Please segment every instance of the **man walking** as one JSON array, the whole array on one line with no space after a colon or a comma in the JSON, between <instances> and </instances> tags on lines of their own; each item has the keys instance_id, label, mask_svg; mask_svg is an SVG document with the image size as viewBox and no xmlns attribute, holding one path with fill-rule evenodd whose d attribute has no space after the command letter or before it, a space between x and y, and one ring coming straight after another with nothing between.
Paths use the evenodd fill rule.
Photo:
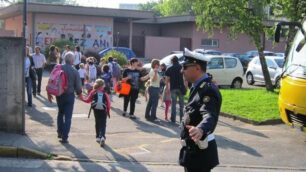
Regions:
<instances>
[{"instance_id":1,"label":"man walking","mask_svg":"<svg viewBox=\"0 0 306 172\"><path fill-rule=\"evenodd\" d=\"M33 59L35 68L37 76L37 82L38 80L37 86L37 90L33 90L33 95L36 96L36 91L38 96L39 94L40 96L41 88L41 84L43 72L44 67L46 63L46 59L44 55L40 53L40 47L36 46L35 49L35 55L34 53L32 57Z\"/></svg>"},{"instance_id":2,"label":"man walking","mask_svg":"<svg viewBox=\"0 0 306 172\"><path fill-rule=\"evenodd\" d=\"M179 98L180 122L181 122L183 114L184 102L184 96L186 92L186 88L185 86L182 71L181 73L182 66L179 64L178 59L175 55L171 60L172 64L165 72L167 88L170 88L171 95L171 122L175 123L176 121L176 110L177 98ZM169 86L170 83L170 87Z\"/></svg>"},{"instance_id":3,"label":"man walking","mask_svg":"<svg viewBox=\"0 0 306 172\"><path fill-rule=\"evenodd\" d=\"M74 91L79 97L82 93L81 80L77 70L73 67L74 61L74 53L72 52L67 52L65 56L65 63L66 64L62 65L62 70L63 70L67 77L68 83L68 87L66 91L61 95L56 97L57 106L58 106L57 126L58 138L61 138L60 142L64 143L68 143L68 138L71 125L71 122L74 104L75 98L75 96ZM48 99L51 103L53 98L52 95L48 95Z\"/></svg>"},{"instance_id":4,"label":"man walking","mask_svg":"<svg viewBox=\"0 0 306 172\"><path fill-rule=\"evenodd\" d=\"M184 57L185 55L185 60L183 64L183 73L186 80L192 83L192 86L190 90L190 96L187 104L185 110L184 118L182 122L181 133L181 139L182 147L180 151L179 159L180 165L184 166L186 172L210 172L210 170L219 164L217 149L217 145L213 133L217 124L221 106L222 98L217 86L212 82L210 77L206 74L206 70L208 58L199 53L192 52L185 48Z\"/></svg>"}]
</instances>

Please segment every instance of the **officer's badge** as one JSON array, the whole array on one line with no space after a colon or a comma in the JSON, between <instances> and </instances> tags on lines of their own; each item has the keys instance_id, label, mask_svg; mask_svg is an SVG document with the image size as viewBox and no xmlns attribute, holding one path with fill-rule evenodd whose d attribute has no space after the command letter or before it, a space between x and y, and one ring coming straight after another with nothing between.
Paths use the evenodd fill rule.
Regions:
<instances>
[{"instance_id":1,"label":"officer's badge","mask_svg":"<svg viewBox=\"0 0 306 172\"><path fill-rule=\"evenodd\" d=\"M205 103L209 102L210 101L210 97L208 96L204 96L203 101Z\"/></svg>"}]
</instances>

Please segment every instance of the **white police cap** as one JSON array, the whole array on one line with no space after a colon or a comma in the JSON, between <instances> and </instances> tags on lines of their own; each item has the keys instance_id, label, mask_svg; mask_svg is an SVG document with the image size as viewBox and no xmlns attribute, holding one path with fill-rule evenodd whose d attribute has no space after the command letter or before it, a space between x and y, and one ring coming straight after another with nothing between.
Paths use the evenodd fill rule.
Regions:
<instances>
[{"instance_id":1,"label":"white police cap","mask_svg":"<svg viewBox=\"0 0 306 172\"><path fill-rule=\"evenodd\" d=\"M191 51L189 49L185 48L184 51L184 56L185 58L183 64L197 63L206 62L210 61L211 60L204 55L203 54Z\"/></svg>"}]
</instances>

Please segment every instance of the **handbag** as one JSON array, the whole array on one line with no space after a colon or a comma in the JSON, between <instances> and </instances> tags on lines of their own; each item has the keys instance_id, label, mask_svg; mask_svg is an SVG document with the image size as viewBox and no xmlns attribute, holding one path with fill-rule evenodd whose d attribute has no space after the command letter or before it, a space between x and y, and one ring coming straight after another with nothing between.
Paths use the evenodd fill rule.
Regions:
<instances>
[{"instance_id":1,"label":"handbag","mask_svg":"<svg viewBox=\"0 0 306 172\"><path fill-rule=\"evenodd\" d=\"M121 95L129 95L129 94L131 90L131 85L124 81L120 81L122 82L117 82L117 84L115 86L115 92L120 94Z\"/></svg>"},{"instance_id":2,"label":"handbag","mask_svg":"<svg viewBox=\"0 0 306 172\"><path fill-rule=\"evenodd\" d=\"M29 69L29 75L32 80L36 80L37 78L37 74L35 69L31 67Z\"/></svg>"}]
</instances>

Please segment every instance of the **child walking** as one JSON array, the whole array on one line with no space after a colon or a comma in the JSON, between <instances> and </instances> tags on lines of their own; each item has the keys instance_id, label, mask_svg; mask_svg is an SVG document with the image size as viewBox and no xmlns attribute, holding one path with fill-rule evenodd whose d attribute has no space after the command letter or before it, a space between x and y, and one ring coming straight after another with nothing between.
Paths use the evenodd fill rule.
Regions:
<instances>
[{"instance_id":1,"label":"child walking","mask_svg":"<svg viewBox=\"0 0 306 172\"><path fill-rule=\"evenodd\" d=\"M78 70L79 75L81 79L82 87L82 91L84 89L84 85L85 81L86 71L84 65L84 63L80 63L79 67L81 68Z\"/></svg>"},{"instance_id":2,"label":"child walking","mask_svg":"<svg viewBox=\"0 0 306 172\"><path fill-rule=\"evenodd\" d=\"M171 104L171 96L170 89L169 91L167 84L164 88L163 93L163 101L165 104L165 120L168 121L168 114L169 108Z\"/></svg>"},{"instance_id":3,"label":"child walking","mask_svg":"<svg viewBox=\"0 0 306 172\"><path fill-rule=\"evenodd\" d=\"M101 79L97 79L94 84L93 86L93 90L89 93L89 95L85 98L81 96L81 100L87 103L91 103L91 108L93 109L95 118L96 142L97 141L100 145L102 148L105 144L106 138L105 136L106 128L107 115L110 119L110 106L111 106L108 94L104 91L104 81Z\"/></svg>"}]
</instances>

